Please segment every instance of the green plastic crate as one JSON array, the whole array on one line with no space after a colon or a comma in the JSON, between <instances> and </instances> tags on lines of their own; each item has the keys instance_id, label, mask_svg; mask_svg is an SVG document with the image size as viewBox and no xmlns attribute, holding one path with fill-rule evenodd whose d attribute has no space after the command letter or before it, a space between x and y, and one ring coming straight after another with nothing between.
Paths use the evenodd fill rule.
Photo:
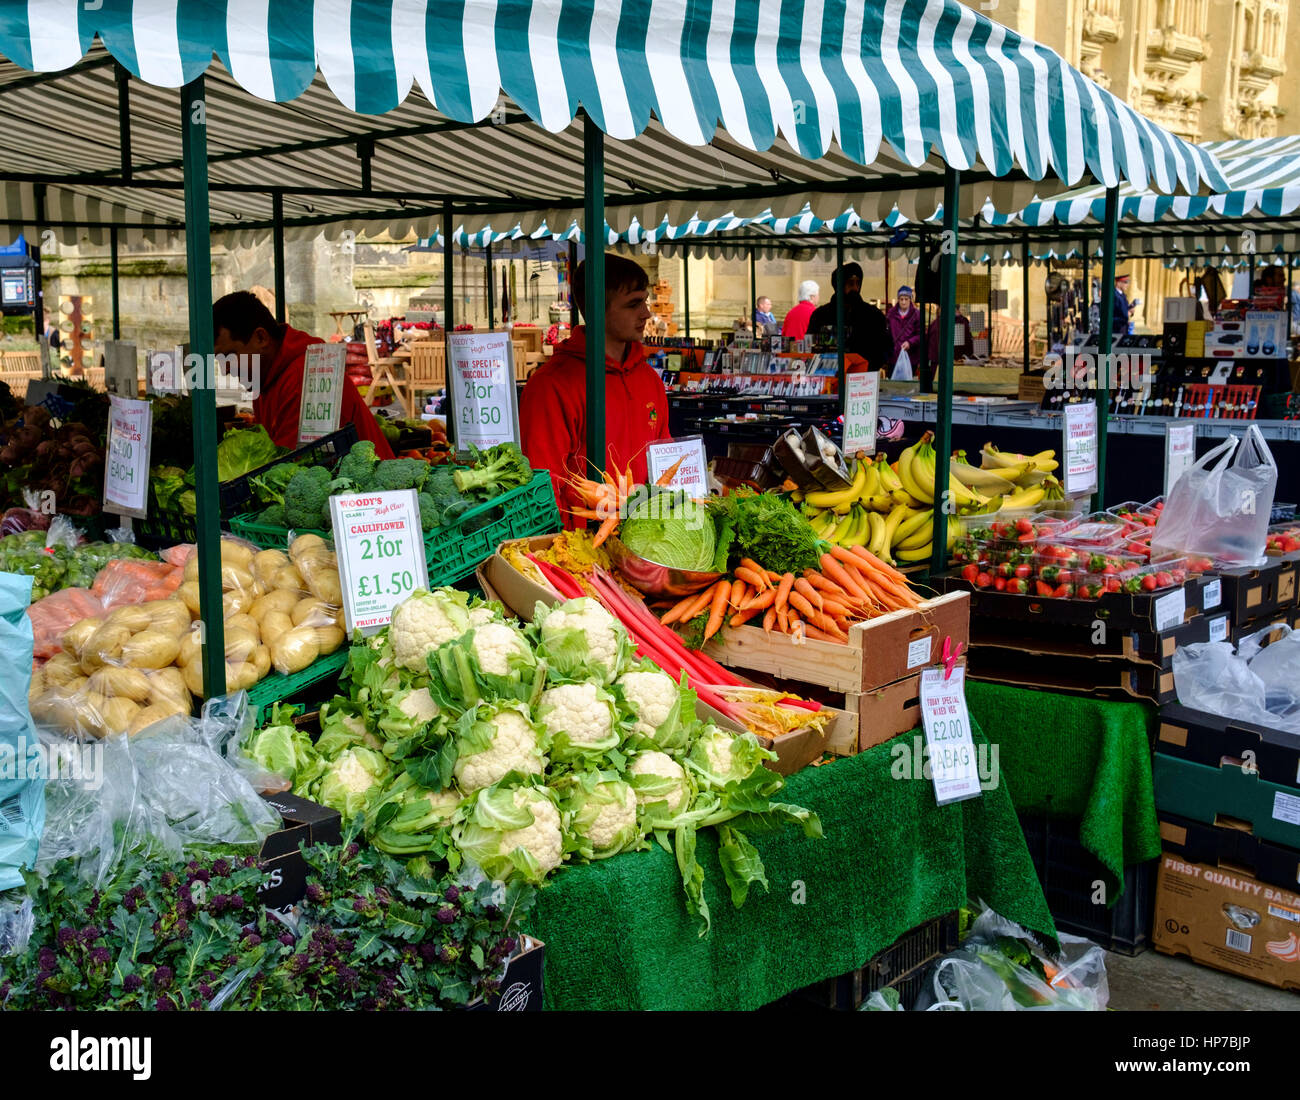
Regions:
<instances>
[{"instance_id":1,"label":"green plastic crate","mask_svg":"<svg viewBox=\"0 0 1300 1100\"><path fill-rule=\"evenodd\" d=\"M437 528L426 536L425 543L430 587L449 585L473 573L479 564L491 556L502 542L557 532L561 529L561 519L549 471L539 470L529 483L470 509L453 526ZM490 515L489 521L476 530L466 531L466 524Z\"/></svg>"},{"instance_id":2,"label":"green plastic crate","mask_svg":"<svg viewBox=\"0 0 1300 1100\"><path fill-rule=\"evenodd\" d=\"M195 543L197 537L196 516L179 509L160 509L151 498L149 506L149 514L144 518L133 519L133 529L137 539L142 545L159 548L186 543Z\"/></svg>"},{"instance_id":3,"label":"green plastic crate","mask_svg":"<svg viewBox=\"0 0 1300 1100\"><path fill-rule=\"evenodd\" d=\"M250 706L255 709L256 723L259 728L269 717L275 703L292 702L309 688L329 678L336 680L347 662L350 648L346 642L333 653L320 657L305 669L288 675L273 670L247 692Z\"/></svg>"},{"instance_id":4,"label":"green plastic crate","mask_svg":"<svg viewBox=\"0 0 1300 1100\"><path fill-rule=\"evenodd\" d=\"M231 533L248 541L262 549L287 550L289 544L287 528L258 522L255 513L233 517L229 525ZM331 532L320 529L294 529L295 536L305 534L316 534L325 539L332 540Z\"/></svg>"}]
</instances>

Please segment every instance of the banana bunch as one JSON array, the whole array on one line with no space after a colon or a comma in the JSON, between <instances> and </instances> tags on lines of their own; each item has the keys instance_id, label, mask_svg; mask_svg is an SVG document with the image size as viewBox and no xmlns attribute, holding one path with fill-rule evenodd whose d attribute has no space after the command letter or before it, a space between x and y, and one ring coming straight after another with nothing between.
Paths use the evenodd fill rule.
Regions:
<instances>
[{"instance_id":1,"label":"banana bunch","mask_svg":"<svg viewBox=\"0 0 1300 1100\"><path fill-rule=\"evenodd\" d=\"M882 453L873 460L859 459L853 467L851 485L844 489L793 494L820 539L847 547L864 546L879 558L892 563L920 562L932 557L935 497L948 504L947 543L950 550L963 529L962 517L988 514L1004 509L1028 510L1045 500L1064 498L1063 488L1052 472L1059 466L1051 450L1028 456L1001 452L990 442L981 452L981 466L969 465L965 451L954 452L946 495L936 492L936 456L932 433L927 431L917 443L905 449L892 465Z\"/></svg>"}]
</instances>

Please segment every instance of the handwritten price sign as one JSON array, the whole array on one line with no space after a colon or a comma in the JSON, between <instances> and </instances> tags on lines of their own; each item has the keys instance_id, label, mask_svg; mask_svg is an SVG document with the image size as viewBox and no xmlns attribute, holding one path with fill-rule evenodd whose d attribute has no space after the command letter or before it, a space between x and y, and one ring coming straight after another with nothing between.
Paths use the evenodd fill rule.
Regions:
<instances>
[{"instance_id":1,"label":"handwritten price sign","mask_svg":"<svg viewBox=\"0 0 1300 1100\"><path fill-rule=\"evenodd\" d=\"M372 634L390 623L392 610L417 588L428 588L428 575L417 497L413 489L390 492L331 497L330 501L348 634L358 627L364 634Z\"/></svg>"}]
</instances>

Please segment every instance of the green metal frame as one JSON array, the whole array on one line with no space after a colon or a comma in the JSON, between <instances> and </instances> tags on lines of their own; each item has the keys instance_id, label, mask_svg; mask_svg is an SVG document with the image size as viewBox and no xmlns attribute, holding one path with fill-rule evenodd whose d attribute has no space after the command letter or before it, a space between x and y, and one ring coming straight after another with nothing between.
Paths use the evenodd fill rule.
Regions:
<instances>
[{"instance_id":1,"label":"green metal frame","mask_svg":"<svg viewBox=\"0 0 1300 1100\"><path fill-rule=\"evenodd\" d=\"M1118 224L1119 190L1115 187L1107 190L1105 208L1101 293L1102 299L1099 303L1100 327L1099 343L1100 361L1097 372L1097 486L1093 501L1094 511L1104 508L1104 498L1110 391L1110 357L1114 341L1113 295L1118 245Z\"/></svg>"},{"instance_id":2,"label":"green metal frame","mask_svg":"<svg viewBox=\"0 0 1300 1100\"><path fill-rule=\"evenodd\" d=\"M584 113L584 180L586 195L584 206L584 236L589 245L586 250L584 273L584 301L583 317L586 340L586 391L585 440L588 465L595 470L605 469L606 439L604 410L606 389L604 296L605 278L605 251L603 245L591 247L603 238L605 218L604 134L594 120ZM594 415L596 409L602 410L602 415Z\"/></svg>"},{"instance_id":3,"label":"green metal frame","mask_svg":"<svg viewBox=\"0 0 1300 1100\"><path fill-rule=\"evenodd\" d=\"M956 287L960 232L959 203L960 172L950 167L945 173L943 208L944 227L940 247L940 292L938 390L934 449L936 453L934 491L931 572L938 573L946 569L948 560L947 539L948 518L952 500L948 489L951 457L952 435L951 411L954 383Z\"/></svg>"}]
</instances>

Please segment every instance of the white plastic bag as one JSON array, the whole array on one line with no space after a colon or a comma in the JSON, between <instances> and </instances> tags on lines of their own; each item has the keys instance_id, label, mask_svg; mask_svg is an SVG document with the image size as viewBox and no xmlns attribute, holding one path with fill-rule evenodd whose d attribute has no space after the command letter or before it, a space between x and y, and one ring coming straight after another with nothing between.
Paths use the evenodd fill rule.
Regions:
<instances>
[{"instance_id":1,"label":"white plastic bag","mask_svg":"<svg viewBox=\"0 0 1300 1100\"><path fill-rule=\"evenodd\" d=\"M1258 427L1252 424L1243 440L1233 435L1210 451L1178 479L1171 491L1151 539L1152 555L1194 553L1212 558L1217 562L1256 567L1266 562L1265 547L1277 478L1277 466Z\"/></svg>"},{"instance_id":2,"label":"white plastic bag","mask_svg":"<svg viewBox=\"0 0 1300 1100\"><path fill-rule=\"evenodd\" d=\"M1268 727L1300 734L1300 636L1282 624L1275 624L1241 640L1235 652L1231 643L1205 643L1179 647L1174 653L1173 668L1178 699L1181 705ZM1262 645L1264 637L1274 638L1271 644Z\"/></svg>"},{"instance_id":3,"label":"white plastic bag","mask_svg":"<svg viewBox=\"0 0 1300 1100\"><path fill-rule=\"evenodd\" d=\"M912 381L914 377L910 357L904 348L899 353L891 375L891 380L898 381Z\"/></svg>"}]
</instances>

